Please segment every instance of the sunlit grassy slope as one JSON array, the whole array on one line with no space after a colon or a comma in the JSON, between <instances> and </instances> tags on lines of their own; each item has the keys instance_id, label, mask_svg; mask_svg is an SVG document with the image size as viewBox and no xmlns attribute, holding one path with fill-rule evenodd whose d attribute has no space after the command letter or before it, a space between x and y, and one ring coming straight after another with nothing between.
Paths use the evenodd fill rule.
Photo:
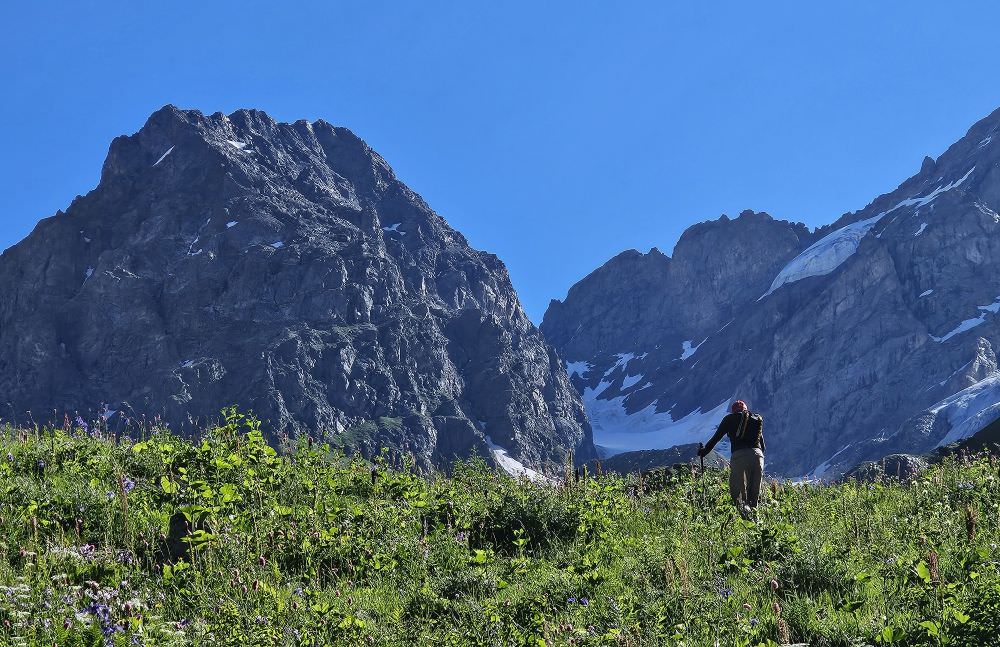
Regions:
<instances>
[{"instance_id":1,"label":"sunlit grassy slope","mask_svg":"<svg viewBox=\"0 0 1000 647\"><path fill-rule=\"evenodd\" d=\"M160 432L140 442L107 438L81 429L5 430L0 446L0 645L61 645L748 645L801 642L817 645L994 645L1000 624L1000 575L997 558L999 493L996 462L948 460L909 485L770 486L756 523L742 521L730 507L722 472L698 475L688 470L641 479L599 476L557 487L518 482L477 463L458 465L451 475L419 475L362 463L305 443L280 454L266 444L253 421L231 414L230 424L192 442Z\"/></svg>"}]
</instances>

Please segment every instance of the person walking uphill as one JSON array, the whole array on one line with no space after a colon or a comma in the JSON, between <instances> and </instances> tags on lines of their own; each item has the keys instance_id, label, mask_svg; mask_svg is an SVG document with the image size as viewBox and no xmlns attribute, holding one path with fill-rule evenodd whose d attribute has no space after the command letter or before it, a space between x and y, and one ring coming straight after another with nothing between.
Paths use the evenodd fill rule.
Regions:
<instances>
[{"instance_id":1,"label":"person walking uphill","mask_svg":"<svg viewBox=\"0 0 1000 647\"><path fill-rule=\"evenodd\" d=\"M763 434L763 419L759 414L750 412L745 402L740 400L733 403L730 413L723 418L716 432L706 445L698 451L699 457L705 457L725 435L729 437L731 448L730 492L734 503L743 513L747 508L754 509L758 504L763 473L765 445Z\"/></svg>"}]
</instances>

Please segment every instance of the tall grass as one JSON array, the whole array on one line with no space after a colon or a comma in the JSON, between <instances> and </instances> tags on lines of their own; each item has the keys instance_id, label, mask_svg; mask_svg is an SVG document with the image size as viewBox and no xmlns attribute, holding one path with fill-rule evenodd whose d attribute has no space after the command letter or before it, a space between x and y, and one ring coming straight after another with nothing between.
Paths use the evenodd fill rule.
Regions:
<instances>
[{"instance_id":1,"label":"tall grass","mask_svg":"<svg viewBox=\"0 0 1000 647\"><path fill-rule=\"evenodd\" d=\"M325 447L302 443L279 454L266 444L256 421L229 411L227 424L194 441L159 432L138 443L73 429L5 429L0 445L0 644L47 645L766 645L794 641L818 645L992 645L1000 626L997 465L991 459L948 460L908 484L772 485L754 522L742 520L729 505L725 474L682 471L652 479L603 476L556 487L515 481L476 461L457 465L451 475L423 476L347 458Z\"/></svg>"}]
</instances>

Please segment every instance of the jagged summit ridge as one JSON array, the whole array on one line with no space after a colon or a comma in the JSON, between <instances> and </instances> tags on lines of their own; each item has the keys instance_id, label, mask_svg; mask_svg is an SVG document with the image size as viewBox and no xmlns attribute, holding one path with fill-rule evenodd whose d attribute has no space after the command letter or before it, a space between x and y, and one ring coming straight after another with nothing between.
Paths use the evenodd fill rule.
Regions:
<instances>
[{"instance_id":1,"label":"jagged summit ridge","mask_svg":"<svg viewBox=\"0 0 1000 647\"><path fill-rule=\"evenodd\" d=\"M414 455L422 464L446 464L455 456L504 450L507 458L540 468L573 452L583 461L593 453L588 422L559 360L524 314L502 263L494 255L476 250L395 176L388 164L353 133L323 121L282 123L255 109L209 115L167 106L153 114L136 134L113 140L98 187L61 213L42 221L30 236L0 256L0 385L18 411L85 411L108 403L114 425L128 416L160 415L177 429L201 426L228 403L256 410L274 432L319 432L347 446L374 454L383 446Z\"/></svg>"}]
</instances>

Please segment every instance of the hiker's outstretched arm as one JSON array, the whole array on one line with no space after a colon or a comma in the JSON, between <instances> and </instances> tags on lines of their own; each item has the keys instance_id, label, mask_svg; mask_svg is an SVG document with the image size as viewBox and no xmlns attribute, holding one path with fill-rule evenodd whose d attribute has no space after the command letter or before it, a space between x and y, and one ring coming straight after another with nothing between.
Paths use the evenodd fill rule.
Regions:
<instances>
[{"instance_id":1,"label":"hiker's outstretched arm","mask_svg":"<svg viewBox=\"0 0 1000 647\"><path fill-rule=\"evenodd\" d=\"M721 422L717 430L705 447L705 452L706 454L712 450L715 446L722 438L725 434L722 423Z\"/></svg>"}]
</instances>

